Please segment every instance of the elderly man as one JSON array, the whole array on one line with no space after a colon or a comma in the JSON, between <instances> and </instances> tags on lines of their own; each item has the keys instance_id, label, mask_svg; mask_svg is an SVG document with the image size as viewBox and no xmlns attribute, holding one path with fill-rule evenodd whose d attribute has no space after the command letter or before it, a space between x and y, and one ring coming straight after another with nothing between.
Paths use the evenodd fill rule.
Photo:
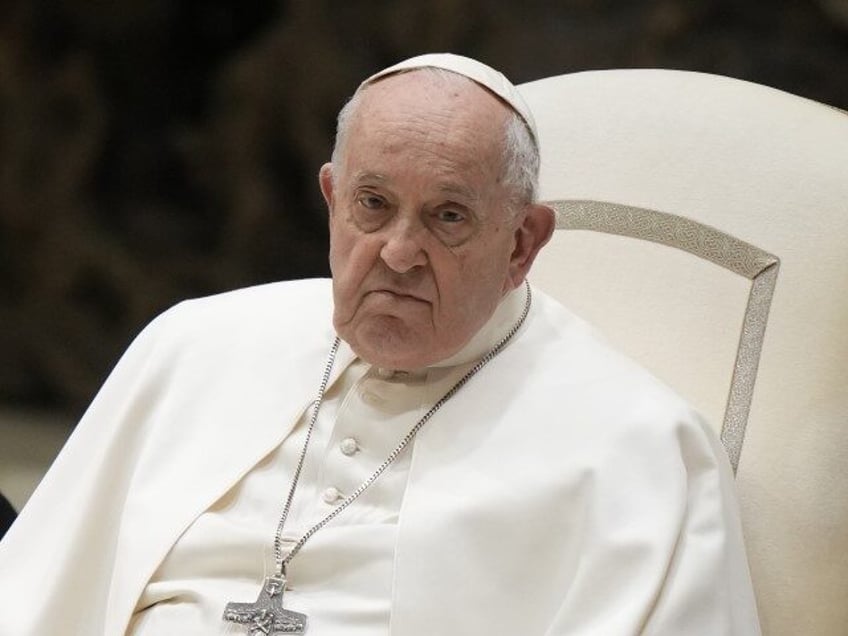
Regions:
<instances>
[{"instance_id":1,"label":"elderly man","mask_svg":"<svg viewBox=\"0 0 848 636\"><path fill-rule=\"evenodd\" d=\"M332 279L273 284L181 304L158 318L140 335L122 359L0 549L0 633L160 636L178 634L511 634L756 634L758 628L728 467L715 438L683 402L639 368L608 349L579 320L524 282L534 258L553 232L552 211L534 202L539 150L531 114L506 78L476 61L449 55L429 55L406 61L365 81L341 114L332 162L321 168L319 184L329 207Z\"/></svg>"}]
</instances>

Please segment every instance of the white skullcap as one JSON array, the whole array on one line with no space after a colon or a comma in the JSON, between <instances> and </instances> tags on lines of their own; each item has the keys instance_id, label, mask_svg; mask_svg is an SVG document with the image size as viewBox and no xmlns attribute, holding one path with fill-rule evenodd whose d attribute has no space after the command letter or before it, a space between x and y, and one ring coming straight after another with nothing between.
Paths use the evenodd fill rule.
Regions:
<instances>
[{"instance_id":1,"label":"white skullcap","mask_svg":"<svg viewBox=\"0 0 848 636\"><path fill-rule=\"evenodd\" d=\"M525 122L537 144L538 138L535 122L530 109L515 87L503 74L488 66L474 59L449 53L432 53L410 58L380 71L371 76L362 82L359 89L379 79L398 72L428 67L443 69L467 77L485 88L507 103Z\"/></svg>"}]
</instances>

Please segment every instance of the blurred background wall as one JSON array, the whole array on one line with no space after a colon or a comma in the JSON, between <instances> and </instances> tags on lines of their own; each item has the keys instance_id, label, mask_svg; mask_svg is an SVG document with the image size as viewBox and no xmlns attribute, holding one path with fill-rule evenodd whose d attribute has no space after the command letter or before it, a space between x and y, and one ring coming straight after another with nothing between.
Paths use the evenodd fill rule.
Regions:
<instances>
[{"instance_id":1,"label":"blurred background wall","mask_svg":"<svg viewBox=\"0 0 848 636\"><path fill-rule=\"evenodd\" d=\"M848 109L848 0L422 0L241 0L123 0L106 4L79 0L6 1L0 10L0 490L10 489L18 507L128 342L154 315L180 299L273 280L326 275L326 218L315 175L330 153L335 114L362 78L382 67L420 52L451 51L476 57L502 70L516 83L584 69L658 67L705 71L761 83ZM4 486L4 474L24 475L23 485Z\"/></svg>"}]
</instances>

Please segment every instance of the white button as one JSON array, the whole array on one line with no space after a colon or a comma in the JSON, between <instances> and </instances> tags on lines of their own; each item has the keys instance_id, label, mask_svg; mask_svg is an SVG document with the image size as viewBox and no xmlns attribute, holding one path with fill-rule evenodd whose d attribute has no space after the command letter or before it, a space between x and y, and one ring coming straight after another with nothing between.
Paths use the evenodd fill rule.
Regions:
<instances>
[{"instance_id":1,"label":"white button","mask_svg":"<svg viewBox=\"0 0 848 636\"><path fill-rule=\"evenodd\" d=\"M353 438L349 437L344 439L340 442L340 449L343 454L347 456L351 456L356 453L359 447L357 441Z\"/></svg>"},{"instance_id":2,"label":"white button","mask_svg":"<svg viewBox=\"0 0 848 636\"><path fill-rule=\"evenodd\" d=\"M363 390L361 393L361 397L363 401L370 405L374 406L378 406L382 404L384 400L381 396L376 393L371 391Z\"/></svg>"},{"instance_id":3,"label":"white button","mask_svg":"<svg viewBox=\"0 0 848 636\"><path fill-rule=\"evenodd\" d=\"M331 504L337 501L341 496L340 491L334 487L329 487L323 491L322 497L323 501L328 504Z\"/></svg>"}]
</instances>

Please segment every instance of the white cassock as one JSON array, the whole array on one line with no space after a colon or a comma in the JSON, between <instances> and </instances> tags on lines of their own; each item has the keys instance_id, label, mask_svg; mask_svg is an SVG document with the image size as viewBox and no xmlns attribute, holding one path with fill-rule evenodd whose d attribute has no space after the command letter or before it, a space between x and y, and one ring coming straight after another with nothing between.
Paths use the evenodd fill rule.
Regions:
<instances>
[{"instance_id":1,"label":"white cassock","mask_svg":"<svg viewBox=\"0 0 848 636\"><path fill-rule=\"evenodd\" d=\"M678 397L638 367L606 347L582 322L536 291L527 322L508 346L436 413L407 450L373 486L307 543L289 566L285 607L309 615L308 634L485 635L759 635L729 467L714 434ZM314 398L333 337L330 281L316 280L262 286L181 304L156 319L127 351L0 547L0 636L51 634L88 636L245 633L243 628L220 621L226 601L253 601L273 564L272 539L306 429L305 414ZM340 349L284 535L284 550L370 474L412 425L515 321L524 301L522 288L508 296L488 324L458 355L433 368L392 376L359 361L345 344Z\"/></svg>"}]
</instances>

